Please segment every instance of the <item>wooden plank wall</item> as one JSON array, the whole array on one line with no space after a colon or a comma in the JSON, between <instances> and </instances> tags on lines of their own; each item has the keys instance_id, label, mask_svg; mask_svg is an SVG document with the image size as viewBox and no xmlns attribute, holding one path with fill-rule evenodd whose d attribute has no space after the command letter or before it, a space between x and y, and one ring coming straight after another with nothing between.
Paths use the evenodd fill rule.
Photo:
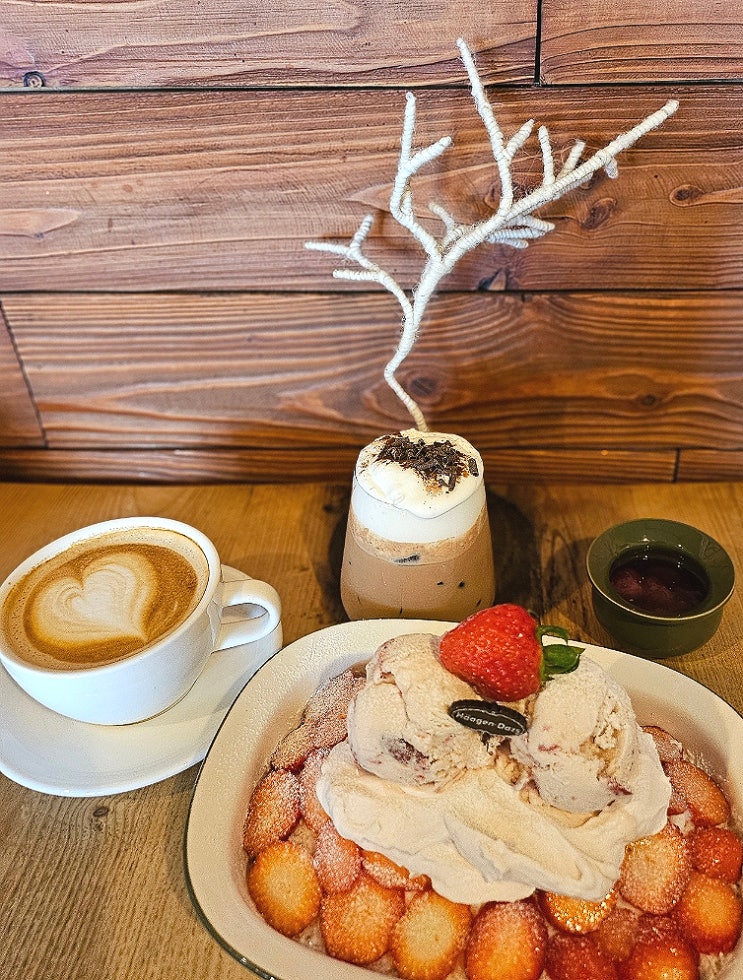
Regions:
<instances>
[{"instance_id":1,"label":"wooden plank wall","mask_svg":"<svg viewBox=\"0 0 743 980\"><path fill-rule=\"evenodd\" d=\"M506 134L531 117L548 126L559 158L580 137L593 152L673 97L680 111L619 158L619 180L603 175L540 212L556 229L524 251L489 245L466 257L445 281L430 306L419 341L397 376L422 406L431 427L466 434L484 454L489 480L660 481L739 478L743 469L743 3L552 0L287 2L243 0L33 3L0 0L0 478L182 481L348 479L358 448L378 433L409 425L409 416L381 378L398 338L400 310L381 288L332 279L333 256L304 250L306 239L349 239L366 212L376 215L368 250L409 289L422 269L420 251L388 214L407 90L418 97L417 144L452 135L455 145L413 183L421 214L433 199L463 219L478 220L498 205L499 187L486 135L474 107L454 40L466 38ZM513 165L517 188L528 189L542 180L539 146L532 140Z\"/></svg>"}]
</instances>

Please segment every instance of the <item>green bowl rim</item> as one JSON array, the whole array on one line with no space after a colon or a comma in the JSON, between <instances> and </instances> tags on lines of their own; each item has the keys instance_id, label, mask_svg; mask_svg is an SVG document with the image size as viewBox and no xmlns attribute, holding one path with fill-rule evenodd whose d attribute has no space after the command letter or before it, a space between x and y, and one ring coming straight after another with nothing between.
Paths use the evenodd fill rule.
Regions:
<instances>
[{"instance_id":1,"label":"green bowl rim","mask_svg":"<svg viewBox=\"0 0 743 980\"><path fill-rule=\"evenodd\" d=\"M586 568L592 587L618 611L630 614L638 620L650 623L683 624L707 617L721 608L729 601L735 586L735 568L727 551L720 543L706 532L692 525L666 518L638 518L614 524L592 540L586 555ZM723 576L721 587L715 588L719 584L712 576L706 563L695 553L681 542L669 544L671 548L679 547L686 551L692 559L702 566L710 581L710 593L696 612L679 616L663 616L647 612L624 602L610 587L608 576L610 567L621 553L646 543L669 547L668 537L647 530L653 526L661 526L666 530L679 532L674 536L691 535L708 544L716 553L715 568L720 570ZM606 567L604 562L597 568L599 551L622 529L630 531L635 528L645 530L646 534L635 541L628 541L617 550Z\"/></svg>"}]
</instances>

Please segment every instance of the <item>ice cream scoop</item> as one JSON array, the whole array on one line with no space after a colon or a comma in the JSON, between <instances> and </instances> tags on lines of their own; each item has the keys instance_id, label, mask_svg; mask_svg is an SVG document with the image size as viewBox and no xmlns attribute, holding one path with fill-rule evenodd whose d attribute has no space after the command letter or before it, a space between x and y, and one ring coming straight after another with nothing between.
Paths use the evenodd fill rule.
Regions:
<instances>
[{"instance_id":1,"label":"ice cream scoop","mask_svg":"<svg viewBox=\"0 0 743 980\"><path fill-rule=\"evenodd\" d=\"M431 634L414 634L391 639L381 646L367 665L367 682L350 706L348 720L349 744L357 764L368 772L387 780L413 785L446 783L464 770L491 765L492 757L479 733L462 725L448 714L450 705L461 699L473 697L472 688L440 665L435 653L437 640Z\"/></svg>"},{"instance_id":2,"label":"ice cream scoop","mask_svg":"<svg viewBox=\"0 0 743 980\"><path fill-rule=\"evenodd\" d=\"M515 758L529 771L543 802L570 812L581 813L601 810L622 797L631 794L635 779L640 739L648 737L637 726L631 701L623 688L593 661L584 658L574 672L552 678L536 698L528 730L522 735L511 739L511 750Z\"/></svg>"}]
</instances>

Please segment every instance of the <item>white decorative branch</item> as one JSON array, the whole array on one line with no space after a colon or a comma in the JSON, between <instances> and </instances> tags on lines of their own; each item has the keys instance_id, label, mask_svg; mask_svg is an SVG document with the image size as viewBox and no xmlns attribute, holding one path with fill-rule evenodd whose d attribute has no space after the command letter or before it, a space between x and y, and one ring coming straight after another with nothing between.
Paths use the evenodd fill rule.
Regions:
<instances>
[{"instance_id":1,"label":"white decorative branch","mask_svg":"<svg viewBox=\"0 0 743 980\"><path fill-rule=\"evenodd\" d=\"M471 85L474 102L488 135L500 182L500 199L497 209L490 217L473 224L460 223L439 204L429 203L429 210L443 225L444 233L438 238L421 223L414 211L411 180L422 168L442 155L452 143L451 137L444 137L421 150L414 147L416 101L413 93L407 93L398 167L390 198L390 211L395 220L413 236L427 256L418 284L410 297L391 275L364 254L363 247L373 223L373 215L365 216L349 244L315 241L304 243L307 249L330 252L357 263L359 269L337 268L333 273L335 278L376 283L389 291L397 300L402 310L402 330L395 353L384 369L384 378L409 411L418 430L427 431L426 421L418 405L397 381L395 373L414 346L427 304L440 282L466 253L486 242L526 248L529 242L553 230L554 225L535 216L533 212L587 182L591 175L602 169L613 179L618 175L616 156L663 122L678 109L678 101L671 100L626 133L620 135L583 162L579 162L586 145L581 140L575 143L557 174L549 132L544 125L538 129L543 174L540 186L515 201L511 164L532 133L535 120L528 120L507 141L487 98L470 51L463 39L456 42Z\"/></svg>"}]
</instances>

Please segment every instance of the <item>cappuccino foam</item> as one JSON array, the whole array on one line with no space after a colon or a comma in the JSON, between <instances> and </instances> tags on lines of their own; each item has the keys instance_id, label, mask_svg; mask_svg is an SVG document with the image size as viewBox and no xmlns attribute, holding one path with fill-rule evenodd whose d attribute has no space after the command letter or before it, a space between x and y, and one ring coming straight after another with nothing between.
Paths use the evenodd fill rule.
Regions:
<instances>
[{"instance_id":1,"label":"cappuccino foam","mask_svg":"<svg viewBox=\"0 0 743 980\"><path fill-rule=\"evenodd\" d=\"M80 541L34 567L10 590L3 612L3 630L7 644L19 659L42 668L68 670L107 664L135 655L177 628L192 613L205 591L209 575L208 561L198 544L179 532L164 529L142 527L114 531Z\"/></svg>"}]
</instances>

